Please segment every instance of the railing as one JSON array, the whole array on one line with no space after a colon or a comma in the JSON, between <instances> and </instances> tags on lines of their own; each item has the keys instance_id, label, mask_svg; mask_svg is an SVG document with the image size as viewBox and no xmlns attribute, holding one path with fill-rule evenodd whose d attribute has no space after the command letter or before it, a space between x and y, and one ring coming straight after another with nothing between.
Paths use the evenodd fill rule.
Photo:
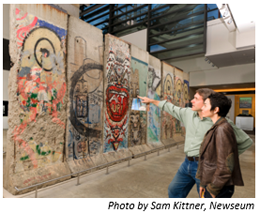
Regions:
<instances>
[{"instance_id":1,"label":"railing","mask_svg":"<svg viewBox=\"0 0 260 213\"><path fill-rule=\"evenodd\" d=\"M15 186L14 188L19 192L20 191L31 188L36 187L35 192L35 198L37 198L38 191L38 187L43 184L58 180L69 176L77 176L77 182L76 186L80 185L80 173L83 173L97 168L106 167L106 174L109 174L109 166L113 165L118 162L123 161L128 161L128 168L130 165L130 160L139 156L145 155L144 156L144 160L146 160L147 153L148 155L157 151L157 156L159 156L159 153L161 149L167 149L168 147L168 152L170 152L170 147L174 147L172 146L176 145L178 150L178 145L184 142L176 142L178 143L170 144L158 147L148 151L131 156L117 160L104 164L94 167L90 168L66 175L53 179L40 183L23 188L20 189Z\"/></svg>"}]
</instances>

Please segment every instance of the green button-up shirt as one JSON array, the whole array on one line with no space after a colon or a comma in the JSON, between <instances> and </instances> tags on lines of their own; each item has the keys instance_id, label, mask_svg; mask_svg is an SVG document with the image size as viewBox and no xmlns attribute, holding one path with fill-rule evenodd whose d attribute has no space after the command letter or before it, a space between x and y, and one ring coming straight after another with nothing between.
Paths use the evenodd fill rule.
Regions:
<instances>
[{"instance_id":1,"label":"green button-up shirt","mask_svg":"<svg viewBox=\"0 0 260 213\"><path fill-rule=\"evenodd\" d=\"M185 127L186 131L184 149L184 151L188 157L189 156L199 157L199 152L200 146L207 131L212 127L213 123L210 118L204 117L201 119L196 111L191 110L191 108L182 108L174 105L164 100L159 103L158 107L162 110L168 113L183 123ZM231 120L226 118L226 120L230 123L233 128L236 138L238 146L238 153L240 154L244 152L248 148L252 145L253 142L249 136L242 130L237 127Z\"/></svg>"}]
</instances>

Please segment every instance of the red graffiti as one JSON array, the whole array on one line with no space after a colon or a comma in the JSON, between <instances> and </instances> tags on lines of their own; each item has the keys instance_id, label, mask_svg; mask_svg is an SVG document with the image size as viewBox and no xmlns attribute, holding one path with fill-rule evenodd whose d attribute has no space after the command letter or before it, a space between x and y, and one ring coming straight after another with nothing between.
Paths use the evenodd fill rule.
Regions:
<instances>
[{"instance_id":1,"label":"red graffiti","mask_svg":"<svg viewBox=\"0 0 260 213\"><path fill-rule=\"evenodd\" d=\"M30 31L36 24L38 20L37 16L36 18L35 16L34 19L31 24L28 25L17 30L17 39L21 41L19 42L18 40L17 43L20 47L21 46L23 45L23 42L25 38Z\"/></svg>"},{"instance_id":2,"label":"red graffiti","mask_svg":"<svg viewBox=\"0 0 260 213\"><path fill-rule=\"evenodd\" d=\"M121 84L116 84L115 86L111 86L107 88L106 93L106 102L107 110L108 114L112 121L118 122L122 120L126 114L128 109L128 105L129 95L128 91L125 87L124 89Z\"/></svg>"},{"instance_id":3,"label":"red graffiti","mask_svg":"<svg viewBox=\"0 0 260 213\"><path fill-rule=\"evenodd\" d=\"M27 125L25 122L23 125L22 123L19 127L15 127L14 132L13 130L13 135L14 141L18 142L19 147L21 147L22 145L23 148L27 153L30 158L30 160L31 160L34 167L35 168L39 167L38 166L37 160L36 160L34 152L30 147L26 141L23 140L18 136L23 133Z\"/></svg>"},{"instance_id":4,"label":"red graffiti","mask_svg":"<svg viewBox=\"0 0 260 213\"><path fill-rule=\"evenodd\" d=\"M48 173L48 174L40 176L33 177L28 179L23 182L23 184L29 185L30 182L33 181L33 183L38 180L41 180L39 181L45 180L49 178L50 175L51 177L51 173Z\"/></svg>"},{"instance_id":5,"label":"red graffiti","mask_svg":"<svg viewBox=\"0 0 260 213\"><path fill-rule=\"evenodd\" d=\"M29 13L26 13L23 17L19 18L16 18L16 20L20 20L24 19L27 15ZM20 10L16 8L16 14L17 16L20 12Z\"/></svg>"},{"instance_id":6,"label":"red graffiti","mask_svg":"<svg viewBox=\"0 0 260 213\"><path fill-rule=\"evenodd\" d=\"M114 150L117 150L120 142L123 142L123 138L125 137L126 132L127 120L127 116L125 116L125 117L121 122L117 123L112 122L108 117L107 111L106 113L105 111L106 121L106 136L105 140L109 139L108 140L108 144L112 143Z\"/></svg>"}]
</instances>

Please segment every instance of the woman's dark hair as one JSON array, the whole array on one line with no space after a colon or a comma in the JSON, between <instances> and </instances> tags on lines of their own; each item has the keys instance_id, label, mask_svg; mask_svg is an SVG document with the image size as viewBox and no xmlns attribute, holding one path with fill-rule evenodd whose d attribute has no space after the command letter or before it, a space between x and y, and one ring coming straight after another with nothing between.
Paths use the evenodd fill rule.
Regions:
<instances>
[{"instance_id":1,"label":"woman's dark hair","mask_svg":"<svg viewBox=\"0 0 260 213\"><path fill-rule=\"evenodd\" d=\"M225 94L214 92L216 93L213 93L208 97L210 101L211 106L211 110L213 110L217 107L219 107L219 110L218 115L222 117L226 117L226 116L230 109L232 104L232 101L224 95Z\"/></svg>"}]
</instances>

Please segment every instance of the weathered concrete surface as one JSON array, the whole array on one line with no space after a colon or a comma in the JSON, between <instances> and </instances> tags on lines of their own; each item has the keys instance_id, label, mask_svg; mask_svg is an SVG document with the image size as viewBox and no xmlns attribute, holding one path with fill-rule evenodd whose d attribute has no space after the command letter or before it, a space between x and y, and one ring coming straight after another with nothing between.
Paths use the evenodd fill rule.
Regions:
<instances>
[{"instance_id":1,"label":"weathered concrete surface","mask_svg":"<svg viewBox=\"0 0 260 213\"><path fill-rule=\"evenodd\" d=\"M162 99L173 104L174 102L174 67L164 62L162 62ZM161 139L163 144L169 144L170 140L173 144L174 142L173 138L174 134L174 127L175 125L173 116L163 111L162 113L161 124Z\"/></svg>"},{"instance_id":2,"label":"weathered concrete surface","mask_svg":"<svg viewBox=\"0 0 260 213\"><path fill-rule=\"evenodd\" d=\"M183 71L175 67L175 80L174 87L175 85L174 96L174 105L181 107L185 107L183 96ZM179 121L176 119L174 119L175 124L174 133L174 141L179 142L184 140L183 129L182 131L183 125L180 121Z\"/></svg>"},{"instance_id":3,"label":"weathered concrete surface","mask_svg":"<svg viewBox=\"0 0 260 213\"><path fill-rule=\"evenodd\" d=\"M182 90L183 95L184 107L190 107L189 105L191 98L190 100L189 85L189 74L184 72L183 73L183 92ZM184 137L186 135L186 131L185 127L182 127L182 136Z\"/></svg>"},{"instance_id":4,"label":"weathered concrete surface","mask_svg":"<svg viewBox=\"0 0 260 213\"><path fill-rule=\"evenodd\" d=\"M183 87L183 93L184 103L186 106L187 102L188 104L190 99L189 86L189 74L184 72L183 73L183 84L184 82Z\"/></svg>"},{"instance_id":5,"label":"weathered concrete surface","mask_svg":"<svg viewBox=\"0 0 260 213\"><path fill-rule=\"evenodd\" d=\"M159 59L154 58L144 51L111 35L106 35L105 41L105 51L103 51L103 36L100 30L74 17L70 17L67 23L67 15L47 5L11 5L11 17L10 54L14 65L10 71L9 86L10 108L15 110L10 111L6 163L4 167L4 187L14 194L18 192L14 190L15 185L20 188L76 172L100 166L104 167L104 164L119 160L159 148L163 149L165 145L171 144L168 139L164 143L161 139L161 111L152 105L149 112L140 112L137 121L144 137L134 146L130 146L133 138L138 139L136 132L132 131L134 137L130 136L132 127L136 127L134 117L131 124L130 117L131 99L138 95L162 100L164 75L162 71L169 72L172 68L166 64L162 65ZM174 136L174 143L185 140L178 131ZM46 186L55 183L50 181Z\"/></svg>"},{"instance_id":6,"label":"weathered concrete surface","mask_svg":"<svg viewBox=\"0 0 260 213\"><path fill-rule=\"evenodd\" d=\"M67 114L69 118L67 124L67 134L66 155L68 163L72 172L83 170L97 166L106 163L106 162L102 155L102 147L103 141L102 134L103 96L103 35L101 30L71 15L69 19L68 40L68 58L67 62L68 72L68 90L69 98Z\"/></svg>"},{"instance_id":7,"label":"weathered concrete surface","mask_svg":"<svg viewBox=\"0 0 260 213\"><path fill-rule=\"evenodd\" d=\"M147 77L148 71L149 53L139 48L134 45L131 45L131 71L130 94L130 102L132 105L133 98L137 98L137 96L146 96L147 92ZM150 150L150 149L147 145L147 111L139 111L130 109L129 130L128 146L133 155L140 154Z\"/></svg>"},{"instance_id":8,"label":"weathered concrete surface","mask_svg":"<svg viewBox=\"0 0 260 213\"><path fill-rule=\"evenodd\" d=\"M104 64L104 132L103 136L104 140L103 149L104 156L109 162L130 156L132 155L128 148L128 127L129 111L130 87L131 60L130 45L122 40L109 34L106 34L105 39Z\"/></svg>"},{"instance_id":9,"label":"weathered concrete surface","mask_svg":"<svg viewBox=\"0 0 260 213\"><path fill-rule=\"evenodd\" d=\"M156 106L152 104L150 104L149 110L147 116L147 145L152 149L157 148L163 146L160 139L161 139L161 110ZM150 55L149 56L149 61L147 81L147 97L152 99L159 100L161 99L161 85L162 87L161 80L161 64L160 60Z\"/></svg>"},{"instance_id":10,"label":"weathered concrete surface","mask_svg":"<svg viewBox=\"0 0 260 213\"><path fill-rule=\"evenodd\" d=\"M70 174L69 168L64 160L64 156L65 140L64 141L66 118L66 104L67 100L65 72L66 70L66 48L65 44L67 33L67 15L47 5L10 5L10 53L11 59L14 64L10 71L9 82L9 126L7 140L8 138L4 182L4 187L13 194L18 194L14 187L15 186L19 188L48 180L65 175Z\"/></svg>"}]
</instances>

